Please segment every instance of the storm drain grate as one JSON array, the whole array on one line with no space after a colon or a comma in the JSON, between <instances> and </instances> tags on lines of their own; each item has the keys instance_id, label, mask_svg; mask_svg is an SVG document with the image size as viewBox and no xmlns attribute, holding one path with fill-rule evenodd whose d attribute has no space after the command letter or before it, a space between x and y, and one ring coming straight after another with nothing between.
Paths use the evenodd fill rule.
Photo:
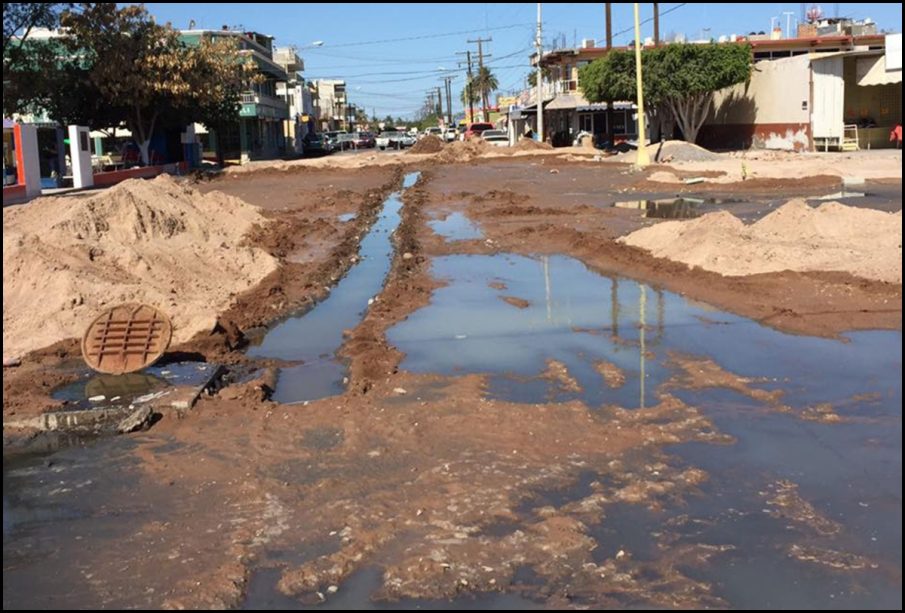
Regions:
<instances>
[{"instance_id":1,"label":"storm drain grate","mask_svg":"<svg viewBox=\"0 0 905 613\"><path fill-rule=\"evenodd\" d=\"M151 365L161 357L168 347L172 336L172 325L168 317L152 306L146 305L127 304L110 308L95 319L87 329L82 339L82 354L87 364L94 370L109 374L121 374L136 371Z\"/></svg>"}]
</instances>

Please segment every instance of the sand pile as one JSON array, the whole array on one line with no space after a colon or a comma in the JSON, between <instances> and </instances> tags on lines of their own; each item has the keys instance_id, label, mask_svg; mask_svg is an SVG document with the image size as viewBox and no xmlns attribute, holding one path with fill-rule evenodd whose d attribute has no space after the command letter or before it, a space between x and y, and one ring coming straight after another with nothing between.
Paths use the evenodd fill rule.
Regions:
<instances>
[{"instance_id":1,"label":"sand pile","mask_svg":"<svg viewBox=\"0 0 905 613\"><path fill-rule=\"evenodd\" d=\"M266 224L257 207L218 192L204 195L163 175L151 181L131 180L91 196L40 198L24 206L3 209L3 339L5 356L20 355L64 339L81 336L88 323L104 308L123 302L147 302L169 314L175 326L173 343L185 341L197 333L213 328L217 314L228 307L235 295L254 285L277 267L277 261L262 250L241 245L244 235L256 224Z\"/></svg>"},{"instance_id":2,"label":"sand pile","mask_svg":"<svg viewBox=\"0 0 905 613\"><path fill-rule=\"evenodd\" d=\"M442 150L444 144L442 140L436 136L432 135L427 135L418 141L409 151L409 153L418 154L438 153Z\"/></svg>"},{"instance_id":3,"label":"sand pile","mask_svg":"<svg viewBox=\"0 0 905 613\"><path fill-rule=\"evenodd\" d=\"M847 206L836 202L828 202L815 209L802 200L793 200L752 225L747 225L726 211L711 213L693 220L664 222L642 229L622 238L621 242L648 250L654 255L696 266L728 276L737 276L780 271L844 271L860 277L894 283L902 283L902 212L891 213Z\"/></svg>"},{"instance_id":4,"label":"sand pile","mask_svg":"<svg viewBox=\"0 0 905 613\"><path fill-rule=\"evenodd\" d=\"M458 162L469 161L495 149L479 138L475 138L467 141L455 141L445 146L441 153L436 158L444 162Z\"/></svg>"},{"instance_id":5,"label":"sand pile","mask_svg":"<svg viewBox=\"0 0 905 613\"><path fill-rule=\"evenodd\" d=\"M518 150L553 150L553 146L547 143L542 143L533 139L525 137L521 137L513 149Z\"/></svg>"}]
</instances>

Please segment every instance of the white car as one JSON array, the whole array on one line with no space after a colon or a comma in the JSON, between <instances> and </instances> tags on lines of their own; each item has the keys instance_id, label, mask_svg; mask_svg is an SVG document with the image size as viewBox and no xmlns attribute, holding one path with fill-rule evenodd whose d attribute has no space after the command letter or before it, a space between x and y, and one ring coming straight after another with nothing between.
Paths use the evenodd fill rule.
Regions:
<instances>
[{"instance_id":1,"label":"white car","mask_svg":"<svg viewBox=\"0 0 905 613\"><path fill-rule=\"evenodd\" d=\"M403 133L400 137L401 148L411 147L414 146L417 141L416 136L409 133Z\"/></svg>"},{"instance_id":2,"label":"white car","mask_svg":"<svg viewBox=\"0 0 905 613\"><path fill-rule=\"evenodd\" d=\"M402 146L401 133L393 131L395 132L381 132L376 139L376 145L378 149L383 150L392 148L395 149L401 149L403 145Z\"/></svg>"},{"instance_id":3,"label":"white car","mask_svg":"<svg viewBox=\"0 0 905 613\"><path fill-rule=\"evenodd\" d=\"M457 133L456 128L450 127L445 130L443 134L443 138L445 142L454 142L457 138Z\"/></svg>"},{"instance_id":4,"label":"white car","mask_svg":"<svg viewBox=\"0 0 905 613\"><path fill-rule=\"evenodd\" d=\"M509 137L507 132L503 130L485 130L481 135L481 139L491 145L501 147L509 147L510 145Z\"/></svg>"},{"instance_id":5,"label":"white car","mask_svg":"<svg viewBox=\"0 0 905 613\"><path fill-rule=\"evenodd\" d=\"M443 131L438 127L428 127L424 132L424 136L431 135L435 136L439 138L443 138Z\"/></svg>"}]
</instances>

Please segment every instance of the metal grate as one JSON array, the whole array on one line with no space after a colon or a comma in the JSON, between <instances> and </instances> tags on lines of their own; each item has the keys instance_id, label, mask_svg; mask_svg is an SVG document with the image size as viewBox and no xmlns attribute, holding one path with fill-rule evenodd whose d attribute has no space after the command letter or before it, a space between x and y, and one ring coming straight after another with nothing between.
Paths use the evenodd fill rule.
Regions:
<instances>
[{"instance_id":1,"label":"metal grate","mask_svg":"<svg viewBox=\"0 0 905 613\"><path fill-rule=\"evenodd\" d=\"M172 325L168 317L152 306L146 305L127 304L114 307L99 315L87 329L82 339L82 354L87 364L94 370L109 374L120 374L137 371L153 364L161 357L168 347L172 336Z\"/></svg>"}]
</instances>

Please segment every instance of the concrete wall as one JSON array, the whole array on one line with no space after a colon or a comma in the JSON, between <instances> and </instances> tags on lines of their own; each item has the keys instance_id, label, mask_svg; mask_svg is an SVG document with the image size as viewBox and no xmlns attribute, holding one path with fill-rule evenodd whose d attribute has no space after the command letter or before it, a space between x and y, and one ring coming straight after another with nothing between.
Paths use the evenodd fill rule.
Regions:
<instances>
[{"instance_id":1,"label":"concrete wall","mask_svg":"<svg viewBox=\"0 0 905 613\"><path fill-rule=\"evenodd\" d=\"M717 149L736 148L764 148L771 149L804 150L809 148L810 120L810 63L807 54L788 58L756 62L750 81L717 91L711 112L700 133L698 143L704 146Z\"/></svg>"}]
</instances>

